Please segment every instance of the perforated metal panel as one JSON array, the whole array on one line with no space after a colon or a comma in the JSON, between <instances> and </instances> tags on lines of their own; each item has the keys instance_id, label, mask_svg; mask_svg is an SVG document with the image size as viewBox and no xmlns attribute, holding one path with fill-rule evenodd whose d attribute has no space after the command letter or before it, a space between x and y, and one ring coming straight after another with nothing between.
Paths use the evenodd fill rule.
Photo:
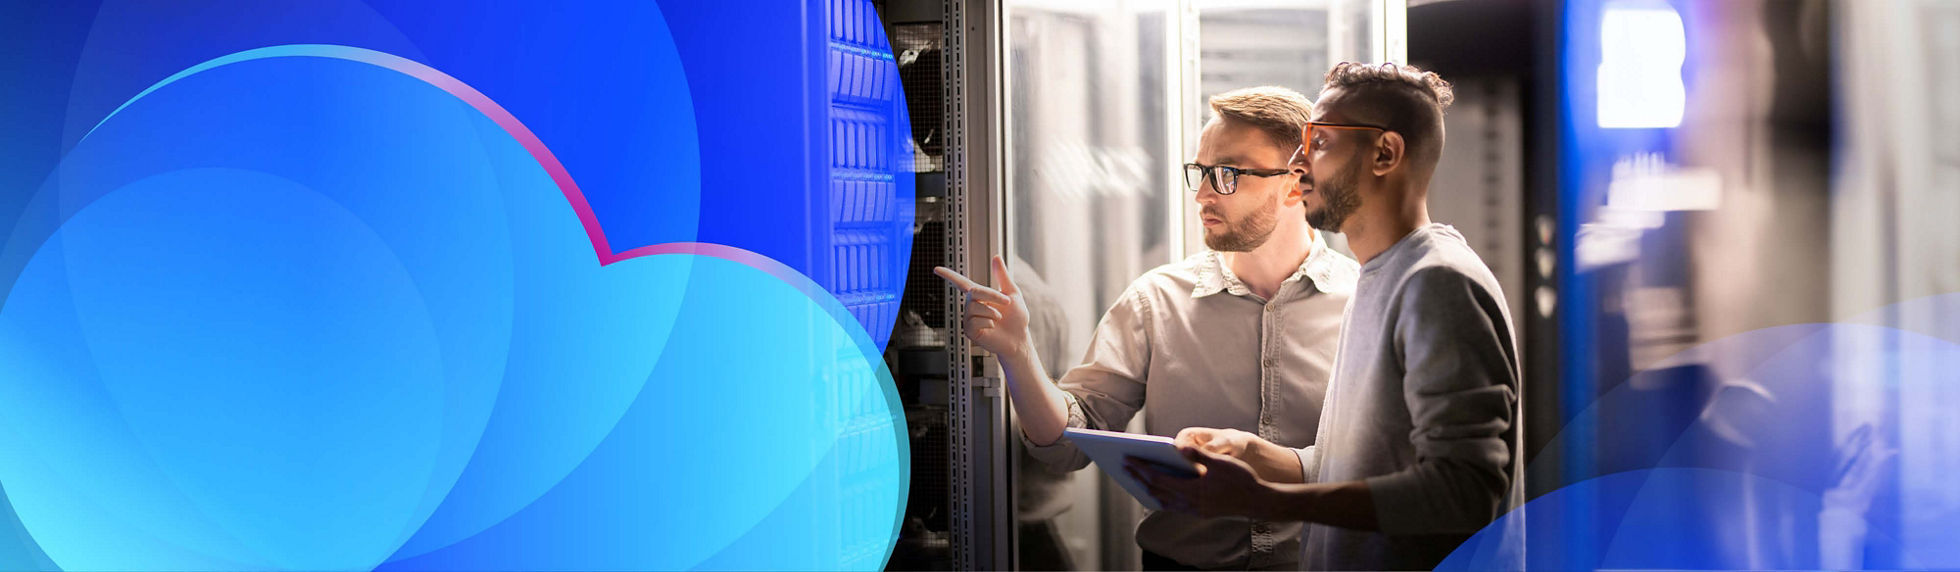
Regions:
<instances>
[{"instance_id":1,"label":"perforated metal panel","mask_svg":"<svg viewBox=\"0 0 1960 572\"><path fill-rule=\"evenodd\" d=\"M998 237L1001 178L1000 52L998 44L1002 20L1000 3L988 0L949 0L946 6L944 64L947 127L946 144L948 263L976 280L992 281L986 257L1001 250ZM1007 407L992 360L985 359L961 335L955 298L948 296L950 380L952 536L956 567L972 569L1003 569L1013 566L1013 494L1007 443Z\"/></svg>"},{"instance_id":2,"label":"perforated metal panel","mask_svg":"<svg viewBox=\"0 0 1960 572\"><path fill-rule=\"evenodd\" d=\"M911 258L893 344L893 370L906 403L908 423L911 429L912 481L906 513L908 521L888 568L895 570L954 569L950 537L950 427L948 399L946 307L949 289L931 270L948 262L944 162L944 101L941 57L945 34L938 0L904 0L882 5L912 127L913 173L916 191Z\"/></svg>"},{"instance_id":3,"label":"perforated metal panel","mask_svg":"<svg viewBox=\"0 0 1960 572\"><path fill-rule=\"evenodd\" d=\"M975 448L970 433L974 418L971 394L959 386L972 376L969 359L970 345L964 338L960 322L950 317L959 315L958 300L949 294L942 313L947 317L949 378L954 384L949 393L949 497L953 561L959 569L974 569L975 558L972 539L976 531L974 497L977 491L971 469L975 461ZM946 262L957 271L968 272L966 265L968 158L962 143L966 133L964 93L966 33L966 5L962 0L946 0L944 36L942 56L943 88L948 146L944 157L947 183Z\"/></svg>"}]
</instances>

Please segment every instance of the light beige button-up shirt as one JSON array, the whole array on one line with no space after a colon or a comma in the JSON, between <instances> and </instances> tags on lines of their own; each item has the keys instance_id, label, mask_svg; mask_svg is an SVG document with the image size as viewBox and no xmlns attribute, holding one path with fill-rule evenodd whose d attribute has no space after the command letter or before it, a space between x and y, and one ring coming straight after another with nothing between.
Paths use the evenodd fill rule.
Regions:
<instances>
[{"instance_id":1,"label":"light beige button-up shirt","mask_svg":"<svg viewBox=\"0 0 1960 572\"><path fill-rule=\"evenodd\" d=\"M1084 361L1057 381L1067 395L1069 427L1123 431L1139 410L1145 411L1145 431L1168 437L1190 426L1237 428L1290 448L1306 447L1313 442L1338 341L1343 309L1354 290L1359 264L1317 240L1307 258L1268 301L1252 294L1217 253L1208 251L1150 271L1132 283L1099 323ZM1293 569L1298 566L1300 525L1233 518L1209 519L1169 512L1149 512L1137 527L1136 540L1146 550L1203 568ZM1028 443L1031 455L1057 469L1075 470L1090 461L1065 438L1045 447Z\"/></svg>"}]
</instances>

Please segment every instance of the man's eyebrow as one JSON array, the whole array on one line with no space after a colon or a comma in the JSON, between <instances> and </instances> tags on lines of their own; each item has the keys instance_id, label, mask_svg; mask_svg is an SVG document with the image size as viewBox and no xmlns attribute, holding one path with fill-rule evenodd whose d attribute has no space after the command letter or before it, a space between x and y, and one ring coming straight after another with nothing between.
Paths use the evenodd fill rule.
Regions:
<instances>
[{"instance_id":1,"label":"man's eyebrow","mask_svg":"<svg viewBox=\"0 0 1960 572\"><path fill-rule=\"evenodd\" d=\"M1241 161L1238 157L1232 156L1226 156L1215 159L1214 165L1230 165L1240 163Z\"/></svg>"}]
</instances>

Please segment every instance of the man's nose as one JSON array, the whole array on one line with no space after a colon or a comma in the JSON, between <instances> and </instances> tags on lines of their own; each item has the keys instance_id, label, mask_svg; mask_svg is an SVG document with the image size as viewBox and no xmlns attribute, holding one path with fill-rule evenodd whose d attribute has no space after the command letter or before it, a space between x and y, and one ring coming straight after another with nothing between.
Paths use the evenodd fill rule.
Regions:
<instances>
[{"instance_id":1,"label":"man's nose","mask_svg":"<svg viewBox=\"0 0 1960 572\"><path fill-rule=\"evenodd\" d=\"M1217 191L1211 178L1208 175L1201 180L1197 190L1194 194L1194 199L1198 204L1205 205L1210 205L1216 202L1221 195Z\"/></svg>"},{"instance_id":2,"label":"man's nose","mask_svg":"<svg viewBox=\"0 0 1960 572\"><path fill-rule=\"evenodd\" d=\"M1304 143L1294 150L1289 159L1288 163L1289 167L1305 170L1310 168L1307 160Z\"/></svg>"}]
</instances>

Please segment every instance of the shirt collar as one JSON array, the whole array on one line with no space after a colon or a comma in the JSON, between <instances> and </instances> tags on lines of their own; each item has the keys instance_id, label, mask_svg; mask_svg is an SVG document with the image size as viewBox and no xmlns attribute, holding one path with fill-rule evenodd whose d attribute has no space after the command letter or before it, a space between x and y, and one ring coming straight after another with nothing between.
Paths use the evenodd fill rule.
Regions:
<instances>
[{"instance_id":1,"label":"shirt collar","mask_svg":"<svg viewBox=\"0 0 1960 572\"><path fill-rule=\"evenodd\" d=\"M1350 296L1353 292L1358 275L1357 263L1350 261L1343 265L1344 257L1327 246L1318 233L1314 233L1309 253L1296 272L1281 284L1304 278L1310 280L1319 291ZM1197 269L1198 281L1191 294L1195 299L1223 292L1238 296L1250 296L1250 290L1232 271L1219 251L1207 251L1200 261Z\"/></svg>"}]
</instances>

